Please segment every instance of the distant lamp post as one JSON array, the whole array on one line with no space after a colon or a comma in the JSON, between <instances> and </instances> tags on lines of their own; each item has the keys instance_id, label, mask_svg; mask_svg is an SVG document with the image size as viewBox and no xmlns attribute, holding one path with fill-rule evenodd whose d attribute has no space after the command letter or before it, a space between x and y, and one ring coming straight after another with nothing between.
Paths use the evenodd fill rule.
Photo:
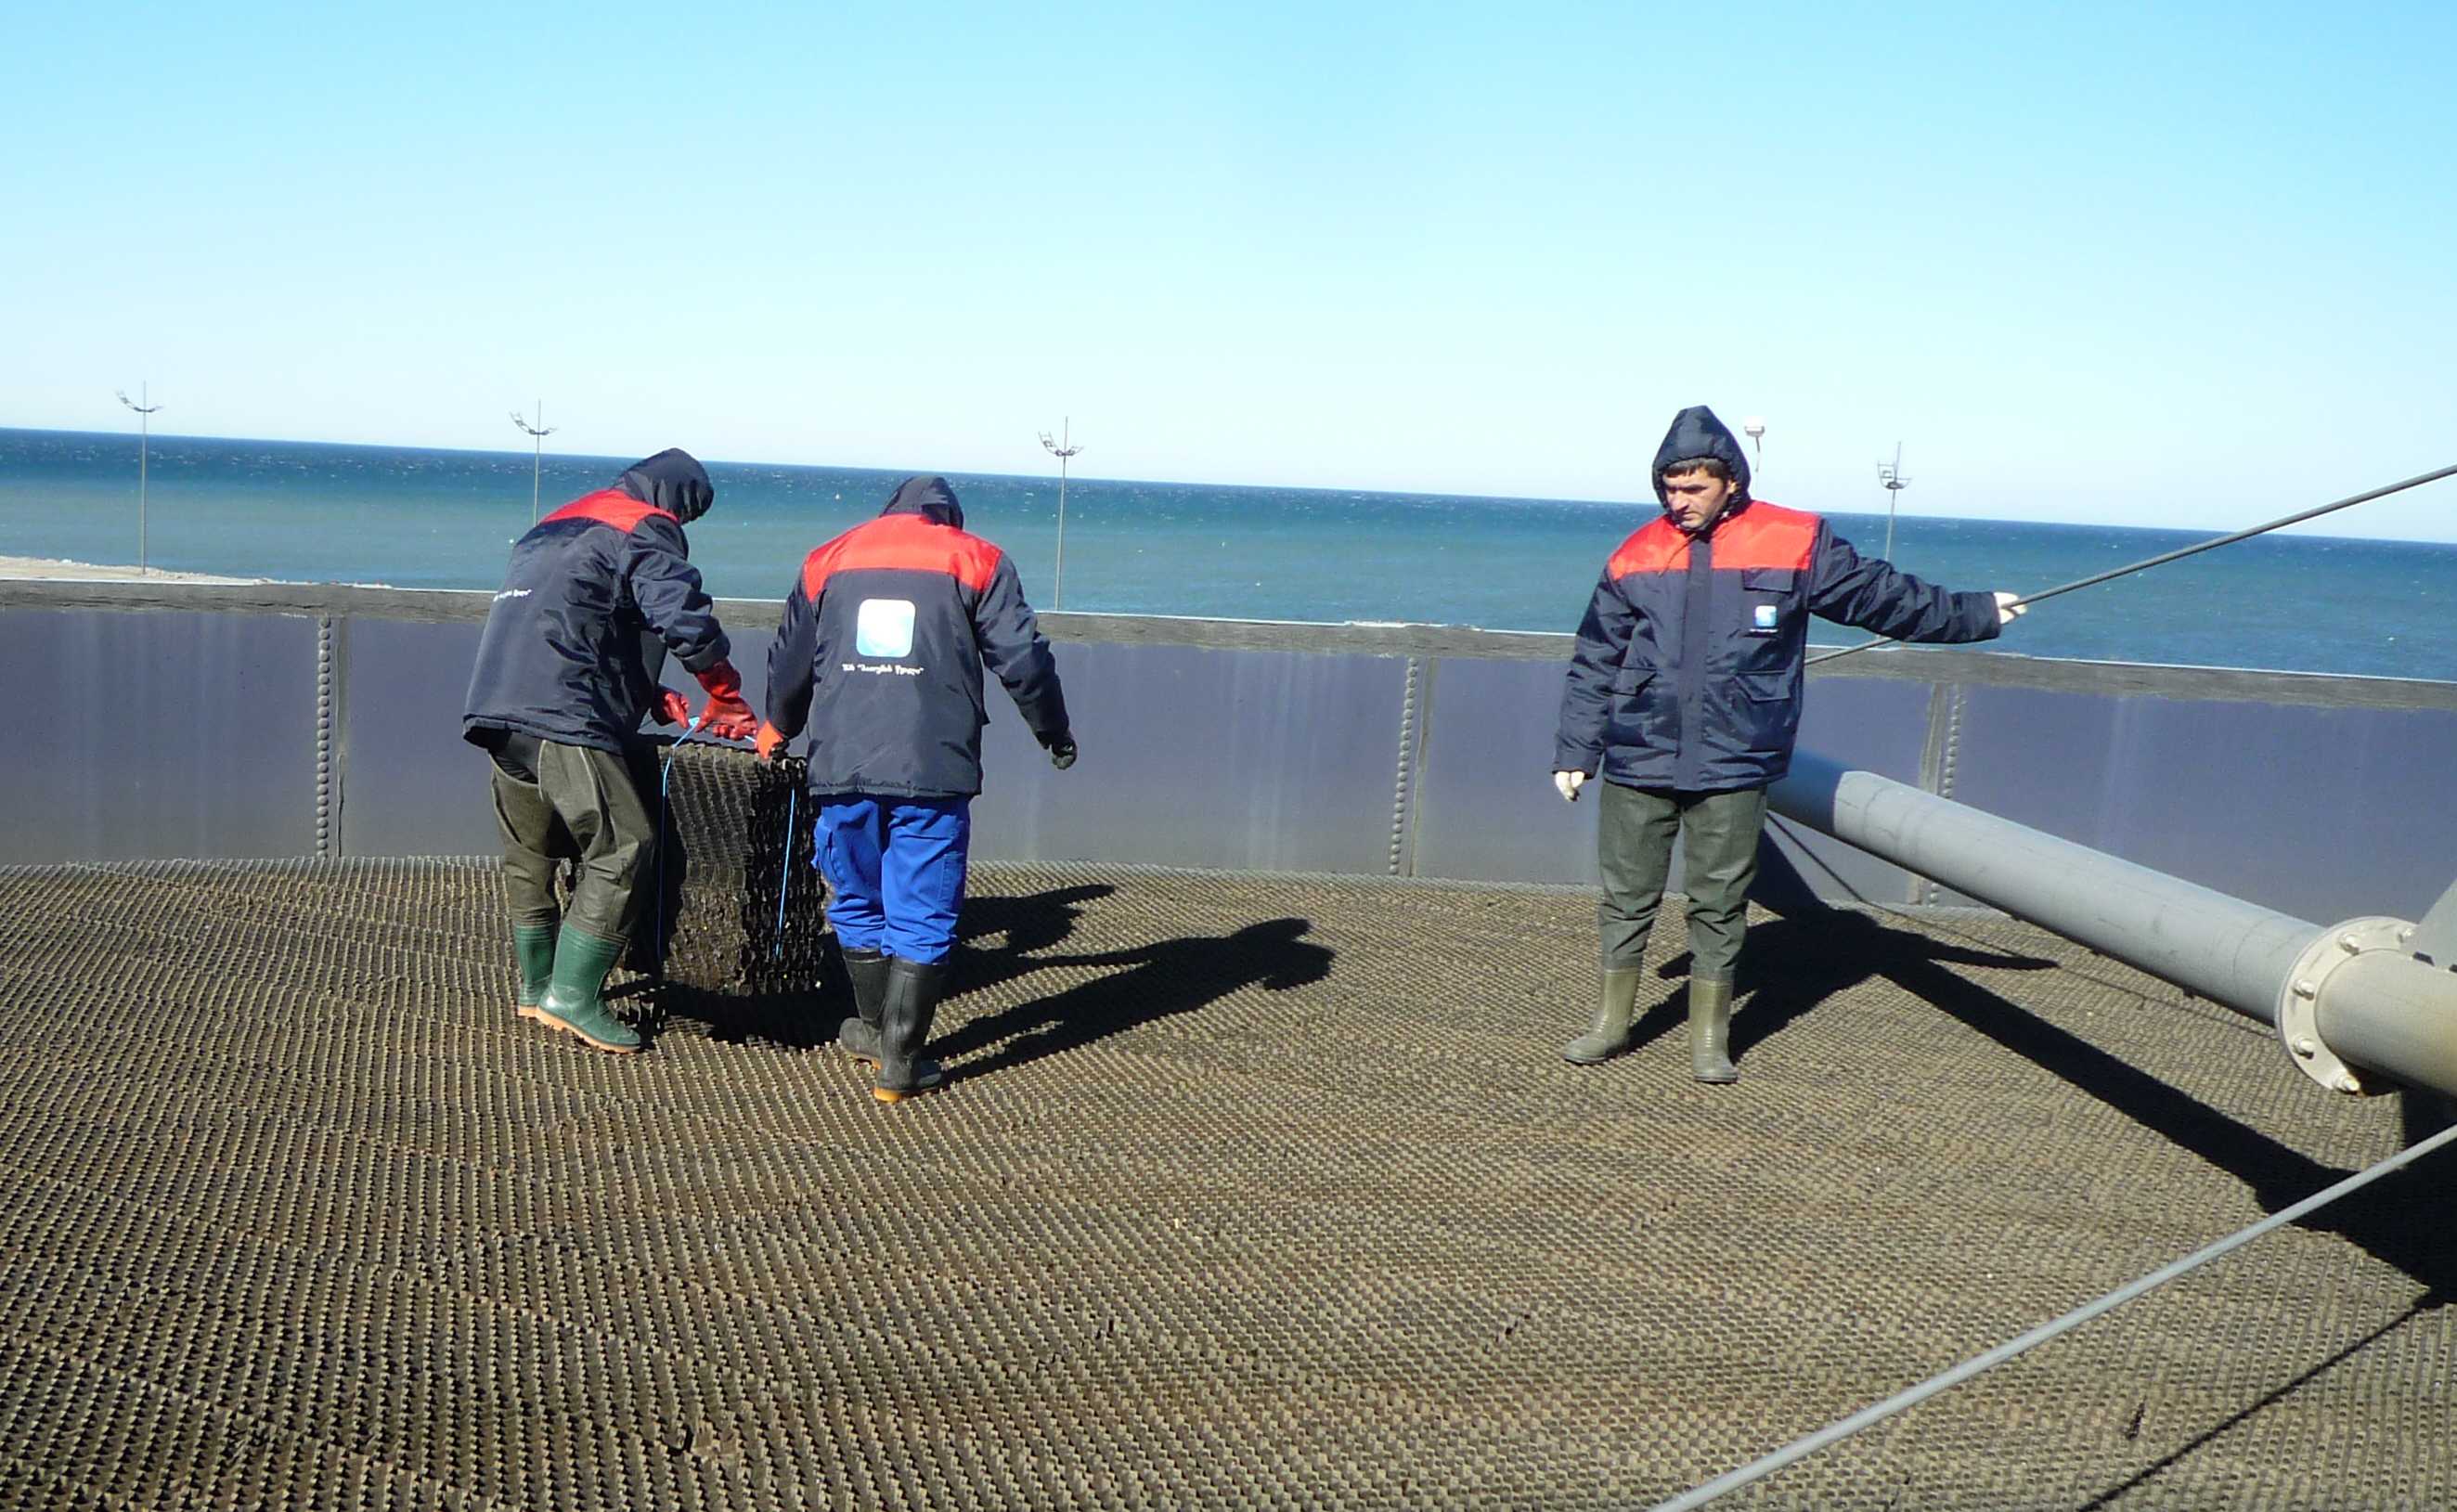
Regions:
<instances>
[{"instance_id":1,"label":"distant lamp post","mask_svg":"<svg viewBox=\"0 0 2457 1512\"><path fill-rule=\"evenodd\" d=\"M1766 428L1766 422L1762 416L1749 416L1744 420L1744 431L1751 441L1753 452L1753 470L1762 470L1762 440Z\"/></svg>"},{"instance_id":2,"label":"distant lamp post","mask_svg":"<svg viewBox=\"0 0 2457 1512\"><path fill-rule=\"evenodd\" d=\"M1063 608L1063 534L1068 466L1069 460L1084 448L1071 444L1071 416L1063 421L1061 439L1053 440L1045 431L1039 434L1042 445L1061 461L1062 482L1059 501L1057 559L1053 586L1053 609Z\"/></svg>"},{"instance_id":3,"label":"distant lamp post","mask_svg":"<svg viewBox=\"0 0 2457 1512\"><path fill-rule=\"evenodd\" d=\"M1895 515L1899 493L1911 481L1901 472L1902 445L1898 442L1893 461L1890 465L1882 462L1877 465L1881 486L1888 491L1889 505L1887 535L1882 556L1890 563L1894 539Z\"/></svg>"},{"instance_id":4,"label":"distant lamp post","mask_svg":"<svg viewBox=\"0 0 2457 1512\"><path fill-rule=\"evenodd\" d=\"M542 466L542 442L545 437L553 433L557 427L543 427L543 404L542 398L537 401L537 422L534 425L516 411L509 415L514 425L533 439L533 527L540 519L540 473Z\"/></svg>"},{"instance_id":5,"label":"distant lamp post","mask_svg":"<svg viewBox=\"0 0 2457 1512\"><path fill-rule=\"evenodd\" d=\"M140 576L148 573L147 514L147 479L150 440L150 416L164 406L150 404L150 385L140 383L140 401L131 401L122 389L115 391L119 402L140 415L140 465L139 569Z\"/></svg>"}]
</instances>

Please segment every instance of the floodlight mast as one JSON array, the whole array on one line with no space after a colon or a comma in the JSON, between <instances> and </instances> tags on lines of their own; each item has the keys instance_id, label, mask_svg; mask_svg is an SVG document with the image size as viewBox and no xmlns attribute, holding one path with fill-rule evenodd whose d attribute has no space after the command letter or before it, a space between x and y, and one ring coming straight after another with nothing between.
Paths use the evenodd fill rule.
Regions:
<instances>
[{"instance_id":1,"label":"floodlight mast","mask_svg":"<svg viewBox=\"0 0 2457 1512\"><path fill-rule=\"evenodd\" d=\"M540 518L540 473L542 466L542 443L545 436L552 434L557 427L544 427L543 423L543 398L536 401L537 422L535 425L516 411L510 413L510 418L515 425L533 438L533 528Z\"/></svg>"},{"instance_id":2,"label":"floodlight mast","mask_svg":"<svg viewBox=\"0 0 2457 1512\"><path fill-rule=\"evenodd\" d=\"M1894 539L1895 514L1899 492L1911 482L1901 471L1902 444L1898 441L1893 461L1890 465L1882 462L1877 465L1880 484L1888 491L1889 503L1887 534L1882 557L1890 563Z\"/></svg>"},{"instance_id":3,"label":"floodlight mast","mask_svg":"<svg viewBox=\"0 0 2457 1512\"><path fill-rule=\"evenodd\" d=\"M140 415L139 576L148 575L147 507L146 498L147 490L148 453L150 441L150 416L164 406L150 404L150 384L140 383L140 401L131 401L122 389L115 391L119 402Z\"/></svg>"},{"instance_id":4,"label":"floodlight mast","mask_svg":"<svg viewBox=\"0 0 2457 1512\"><path fill-rule=\"evenodd\" d=\"M1061 461L1062 479L1058 514L1056 569L1054 573L1052 609L1063 609L1063 535L1068 466L1069 459L1084 448L1071 444L1071 416L1063 420L1061 439L1054 440L1044 431L1040 433L1041 444Z\"/></svg>"}]
</instances>

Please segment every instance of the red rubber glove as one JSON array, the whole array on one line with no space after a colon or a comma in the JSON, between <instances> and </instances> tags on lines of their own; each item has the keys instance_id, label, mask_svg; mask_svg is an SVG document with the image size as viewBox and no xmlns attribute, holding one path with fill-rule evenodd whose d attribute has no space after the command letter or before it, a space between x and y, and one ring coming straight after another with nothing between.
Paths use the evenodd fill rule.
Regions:
<instances>
[{"instance_id":1,"label":"red rubber glove","mask_svg":"<svg viewBox=\"0 0 2457 1512\"><path fill-rule=\"evenodd\" d=\"M691 716L689 702L683 694L671 689L660 687L658 707L651 714L660 724L678 725L687 724Z\"/></svg>"},{"instance_id":2,"label":"red rubber glove","mask_svg":"<svg viewBox=\"0 0 2457 1512\"><path fill-rule=\"evenodd\" d=\"M710 696L702 712L701 731L714 737L732 740L752 739L759 722L741 695L739 674L728 660L721 660L695 675Z\"/></svg>"},{"instance_id":3,"label":"red rubber glove","mask_svg":"<svg viewBox=\"0 0 2457 1512\"><path fill-rule=\"evenodd\" d=\"M777 751L787 743L789 737L772 724L762 722L755 735L754 743L757 756L763 761L773 761Z\"/></svg>"}]
</instances>

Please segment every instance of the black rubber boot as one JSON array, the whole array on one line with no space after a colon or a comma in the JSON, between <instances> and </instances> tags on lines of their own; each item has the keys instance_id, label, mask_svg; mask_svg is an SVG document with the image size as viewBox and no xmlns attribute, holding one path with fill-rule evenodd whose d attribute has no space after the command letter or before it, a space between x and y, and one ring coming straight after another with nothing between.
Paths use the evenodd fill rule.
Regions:
<instances>
[{"instance_id":1,"label":"black rubber boot","mask_svg":"<svg viewBox=\"0 0 2457 1512\"><path fill-rule=\"evenodd\" d=\"M514 924L512 932L521 981L516 995L516 1016L525 1019L538 1018L538 1006L550 984L555 956L558 926L554 922L538 924Z\"/></svg>"},{"instance_id":2,"label":"black rubber boot","mask_svg":"<svg viewBox=\"0 0 2457 1512\"><path fill-rule=\"evenodd\" d=\"M552 978L534 1016L543 1024L570 1032L595 1048L617 1054L636 1053L643 1046L641 1036L608 1010L601 996L603 984L625 947L623 942L605 940L568 925L560 931Z\"/></svg>"},{"instance_id":3,"label":"black rubber boot","mask_svg":"<svg viewBox=\"0 0 2457 1512\"><path fill-rule=\"evenodd\" d=\"M944 1080L940 1064L921 1057L944 985L946 971L944 963L927 964L888 957L882 1011L881 1056L873 1096L883 1103L895 1103L934 1089Z\"/></svg>"},{"instance_id":4,"label":"black rubber boot","mask_svg":"<svg viewBox=\"0 0 2457 1512\"><path fill-rule=\"evenodd\" d=\"M1739 1071L1728 1057L1728 1036L1734 988L1731 982L1692 978L1687 985L1694 1080L1702 1083L1721 1085L1738 1082Z\"/></svg>"},{"instance_id":5,"label":"black rubber boot","mask_svg":"<svg viewBox=\"0 0 2457 1512\"><path fill-rule=\"evenodd\" d=\"M837 1036L839 1045L857 1062L875 1067L880 1061L882 1015L888 978L888 958L877 950L844 950L842 956L851 984L857 1014L841 1021Z\"/></svg>"},{"instance_id":6,"label":"black rubber boot","mask_svg":"<svg viewBox=\"0 0 2457 1512\"><path fill-rule=\"evenodd\" d=\"M1630 1046L1630 1030L1634 1003L1642 978L1642 967L1606 968L1600 972L1600 1001L1595 1022L1588 1033L1569 1043L1561 1051L1564 1060L1577 1065L1595 1065L1626 1051Z\"/></svg>"}]
</instances>

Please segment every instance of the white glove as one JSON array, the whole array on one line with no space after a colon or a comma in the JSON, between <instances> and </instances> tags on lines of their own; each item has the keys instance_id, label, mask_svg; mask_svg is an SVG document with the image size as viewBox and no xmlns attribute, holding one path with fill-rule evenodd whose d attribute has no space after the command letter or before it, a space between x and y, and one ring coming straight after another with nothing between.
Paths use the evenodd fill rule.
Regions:
<instances>
[{"instance_id":1,"label":"white glove","mask_svg":"<svg viewBox=\"0 0 2457 1512\"><path fill-rule=\"evenodd\" d=\"M1999 590L1994 593L2000 627L2006 626L2027 611L2028 606L2018 602L2020 595L2012 592Z\"/></svg>"},{"instance_id":2,"label":"white glove","mask_svg":"<svg viewBox=\"0 0 2457 1512\"><path fill-rule=\"evenodd\" d=\"M1564 801L1575 802L1578 798L1581 786L1587 778L1584 773L1577 771L1557 771L1554 775L1554 782Z\"/></svg>"}]
</instances>

